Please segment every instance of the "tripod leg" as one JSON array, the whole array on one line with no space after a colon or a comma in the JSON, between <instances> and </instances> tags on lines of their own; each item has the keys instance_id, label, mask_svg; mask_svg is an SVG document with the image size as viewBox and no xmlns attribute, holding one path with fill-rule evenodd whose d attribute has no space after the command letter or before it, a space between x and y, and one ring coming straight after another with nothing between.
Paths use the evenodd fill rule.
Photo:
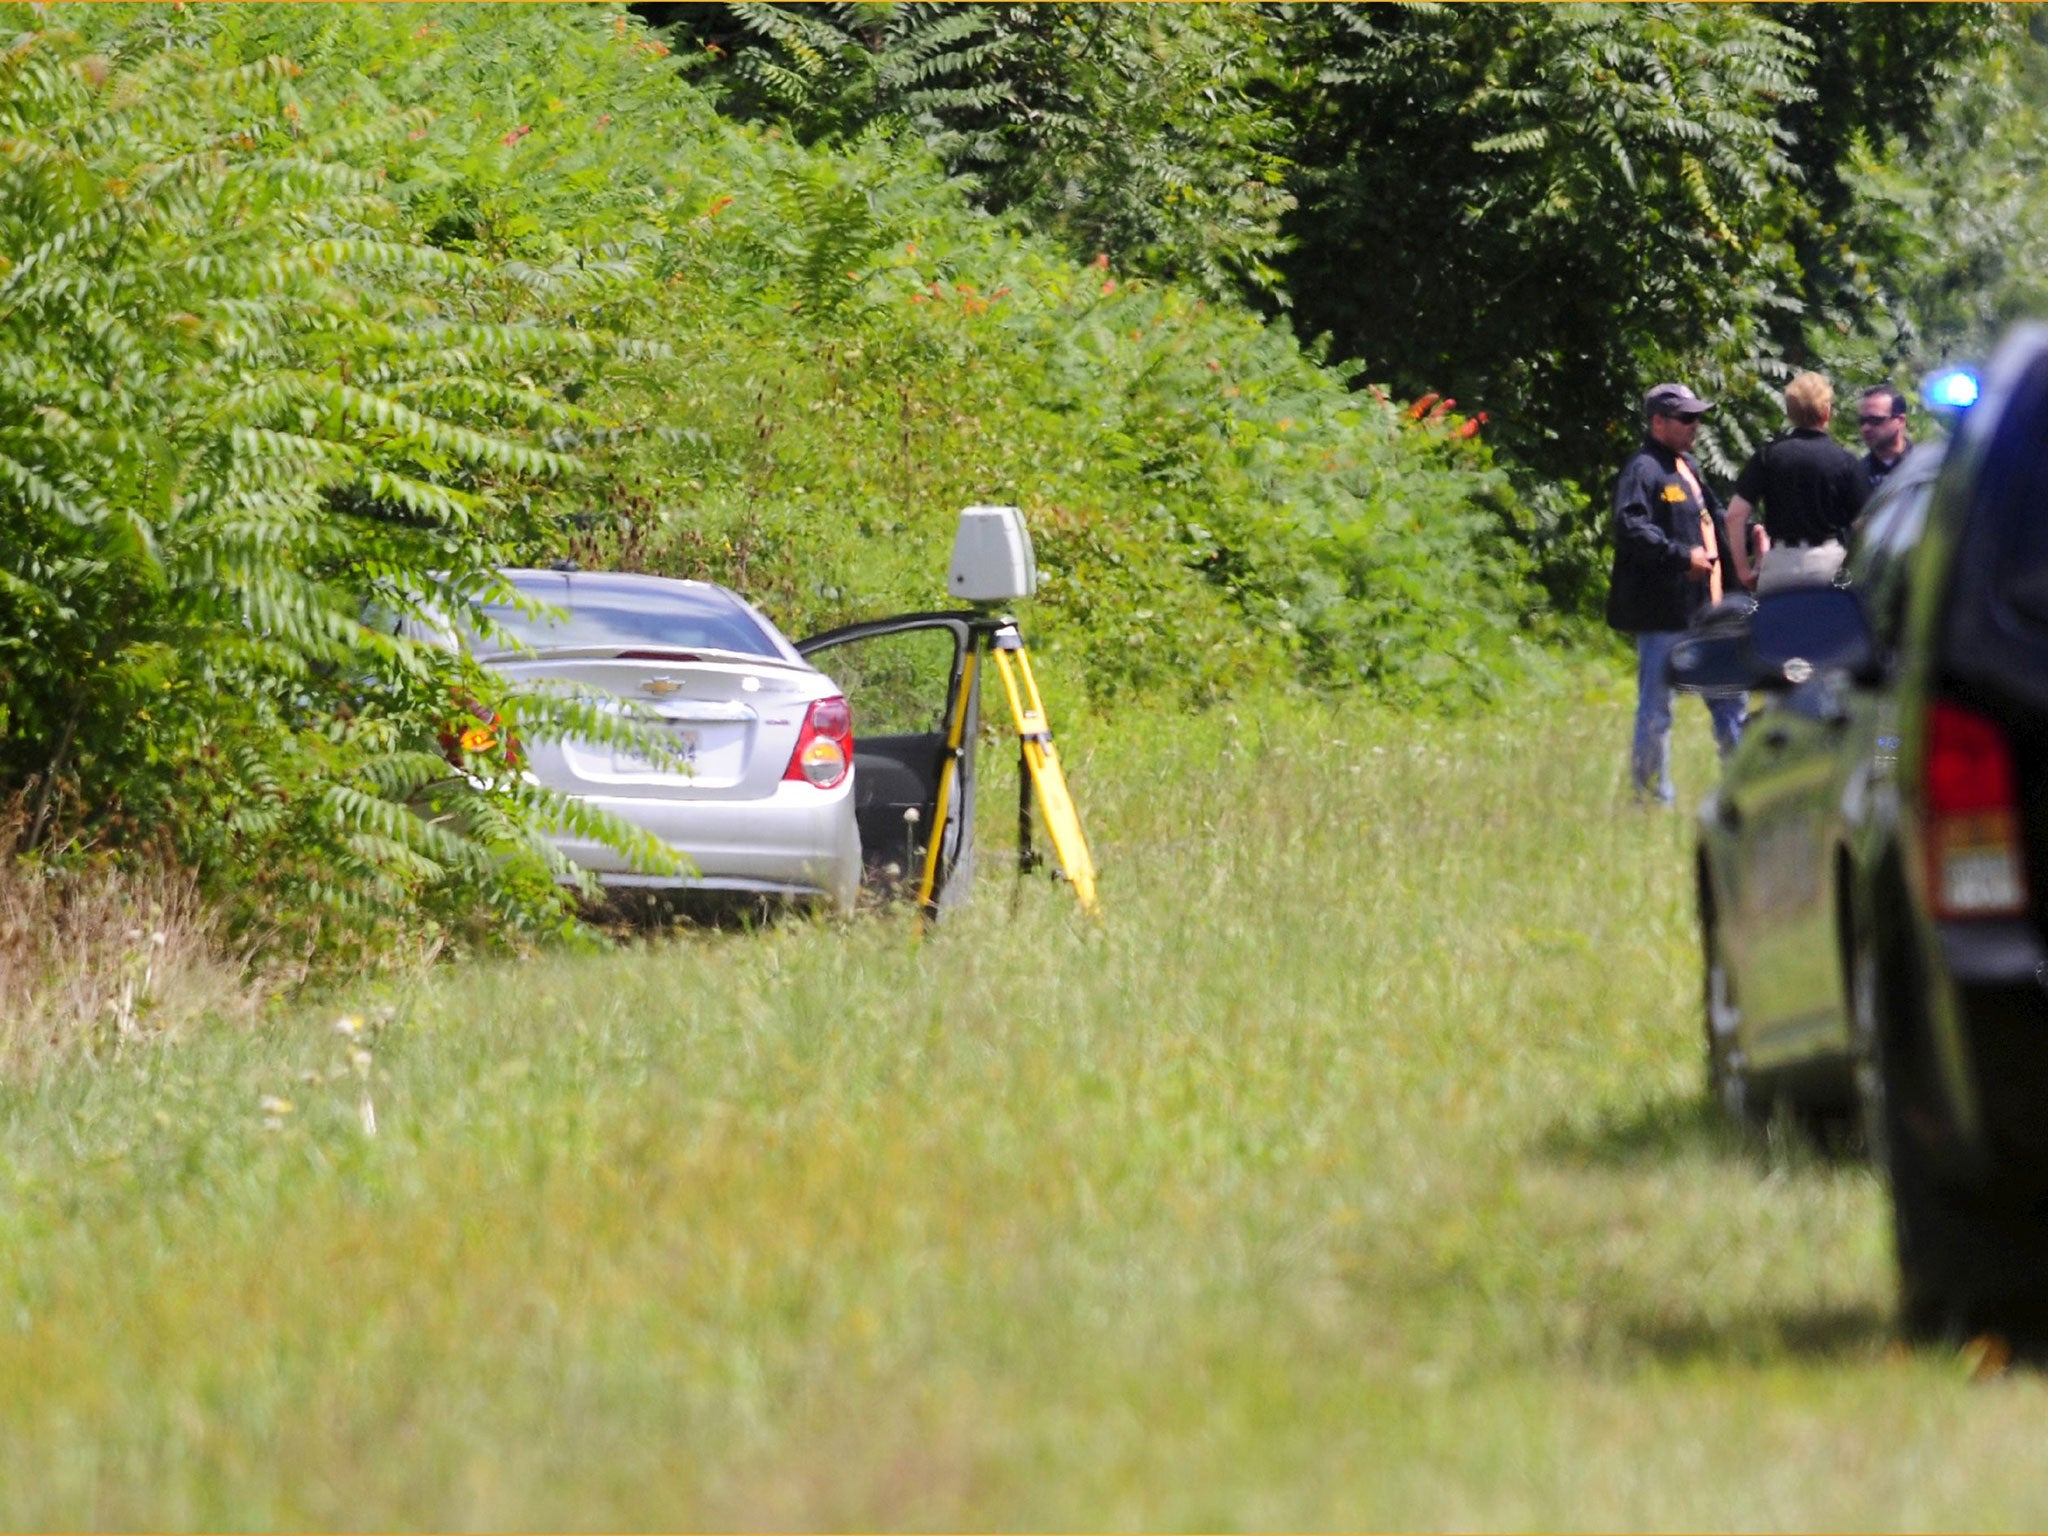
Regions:
<instances>
[{"instance_id":1,"label":"tripod leg","mask_svg":"<svg viewBox=\"0 0 2048 1536\"><path fill-rule=\"evenodd\" d=\"M929 834L917 895L921 921L935 915L938 875L955 774L961 759L961 751L970 703L976 682L977 653L971 647L963 660L957 691L951 705L943 764L935 801L933 825ZM962 828L963 836L971 829Z\"/></svg>"},{"instance_id":2,"label":"tripod leg","mask_svg":"<svg viewBox=\"0 0 2048 1536\"><path fill-rule=\"evenodd\" d=\"M1056 754L1049 741L1028 748L1036 756L1032 775L1049 837L1065 877L1072 883L1083 911L1093 915L1099 911L1093 860Z\"/></svg>"},{"instance_id":3,"label":"tripod leg","mask_svg":"<svg viewBox=\"0 0 2048 1536\"><path fill-rule=\"evenodd\" d=\"M1018 766L1018 868L1020 874L1027 873L1040 867L1043 862L1042 856L1033 845L1032 794L1033 776L1025 744L1020 740Z\"/></svg>"},{"instance_id":4,"label":"tripod leg","mask_svg":"<svg viewBox=\"0 0 2048 1536\"><path fill-rule=\"evenodd\" d=\"M1093 860L1053 744L1042 701L1019 633L1008 626L994 636L993 653L1019 735L1025 771L1020 777L1029 779L1061 872L1073 885L1083 911L1093 916L1099 912Z\"/></svg>"}]
</instances>

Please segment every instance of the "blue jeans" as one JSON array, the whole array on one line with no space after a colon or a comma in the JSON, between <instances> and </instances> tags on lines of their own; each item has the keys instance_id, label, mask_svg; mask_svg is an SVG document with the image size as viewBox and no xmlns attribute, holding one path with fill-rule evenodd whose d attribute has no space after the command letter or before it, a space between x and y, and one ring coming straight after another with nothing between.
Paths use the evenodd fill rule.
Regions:
<instances>
[{"instance_id":1,"label":"blue jeans","mask_svg":"<svg viewBox=\"0 0 2048 1536\"><path fill-rule=\"evenodd\" d=\"M1638 796L1671 806L1675 796L1669 768L1669 736L1672 720L1673 689L1666 680L1666 666L1671 651L1683 632L1646 632L1636 635L1638 659L1638 694L1631 762L1633 785ZM1745 701L1741 697L1721 698L1705 698L1712 717L1715 740L1724 758L1739 742L1745 716Z\"/></svg>"}]
</instances>

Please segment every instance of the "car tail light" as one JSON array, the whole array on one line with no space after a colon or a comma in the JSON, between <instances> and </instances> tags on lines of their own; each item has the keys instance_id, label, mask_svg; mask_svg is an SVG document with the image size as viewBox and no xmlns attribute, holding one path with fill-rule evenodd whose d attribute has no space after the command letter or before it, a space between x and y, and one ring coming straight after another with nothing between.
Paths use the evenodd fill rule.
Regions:
<instances>
[{"instance_id":1,"label":"car tail light","mask_svg":"<svg viewBox=\"0 0 2048 1536\"><path fill-rule=\"evenodd\" d=\"M1928 899L1937 918L1954 919L2012 915L2026 909L2027 899L2011 748L1996 722L1950 701L1937 699L1929 712L1924 765L1924 851Z\"/></svg>"},{"instance_id":2,"label":"car tail light","mask_svg":"<svg viewBox=\"0 0 2048 1536\"><path fill-rule=\"evenodd\" d=\"M822 789L835 788L849 773L854 751L850 710L844 697L834 696L815 700L809 707L799 737L784 776L784 780L805 782Z\"/></svg>"}]
</instances>

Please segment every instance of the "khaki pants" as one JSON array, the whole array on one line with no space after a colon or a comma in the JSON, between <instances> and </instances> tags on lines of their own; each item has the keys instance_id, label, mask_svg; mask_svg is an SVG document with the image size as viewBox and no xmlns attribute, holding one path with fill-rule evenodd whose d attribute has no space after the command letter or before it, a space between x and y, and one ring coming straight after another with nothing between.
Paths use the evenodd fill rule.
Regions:
<instances>
[{"instance_id":1,"label":"khaki pants","mask_svg":"<svg viewBox=\"0 0 2048 1536\"><path fill-rule=\"evenodd\" d=\"M1832 540L1819 545L1798 547L1775 545L1763 554L1756 592L1759 597L1791 587L1825 585L1832 582L1844 559L1846 551L1842 542Z\"/></svg>"}]
</instances>

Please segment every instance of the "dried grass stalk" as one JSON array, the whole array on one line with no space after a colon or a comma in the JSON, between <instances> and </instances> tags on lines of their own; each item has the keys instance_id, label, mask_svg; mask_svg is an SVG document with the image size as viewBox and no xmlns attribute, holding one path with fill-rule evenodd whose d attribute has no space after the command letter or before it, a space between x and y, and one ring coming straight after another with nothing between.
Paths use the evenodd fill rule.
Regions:
<instances>
[{"instance_id":1,"label":"dried grass stalk","mask_svg":"<svg viewBox=\"0 0 2048 1536\"><path fill-rule=\"evenodd\" d=\"M64 862L17 856L29 817L24 803L0 806L0 1077L31 1077L62 1059L101 1052L126 1040L176 1033L209 1017L246 1022L254 1017L268 988L228 951L217 919L188 873L175 869L139 870L103 860Z\"/></svg>"}]
</instances>

